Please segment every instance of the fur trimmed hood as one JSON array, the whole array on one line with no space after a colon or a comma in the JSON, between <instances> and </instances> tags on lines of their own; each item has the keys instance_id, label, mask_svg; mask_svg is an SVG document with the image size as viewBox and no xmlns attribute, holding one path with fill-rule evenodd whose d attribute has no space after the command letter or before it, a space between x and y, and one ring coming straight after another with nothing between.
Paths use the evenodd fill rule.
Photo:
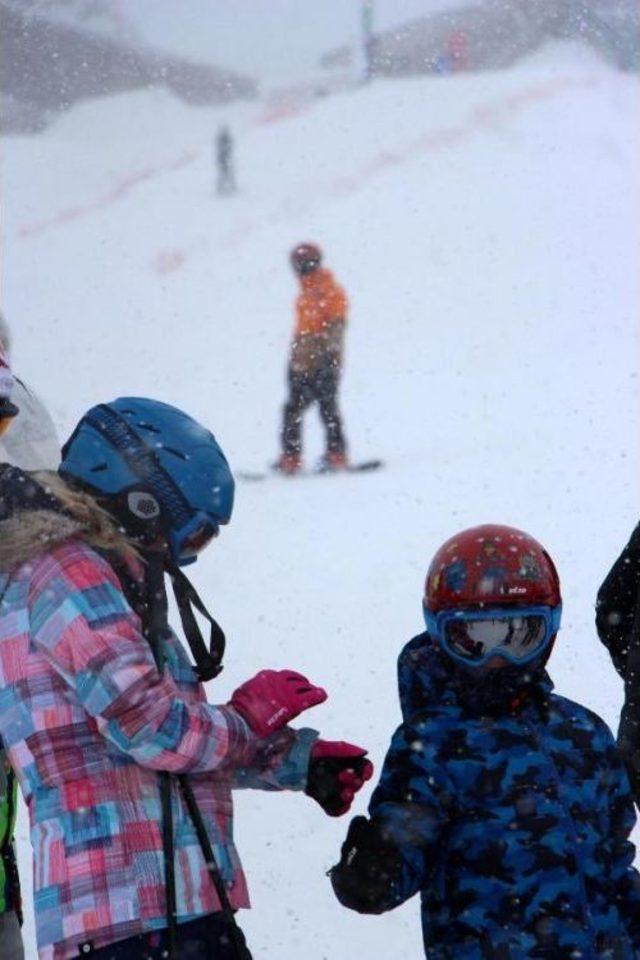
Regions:
<instances>
[{"instance_id":1,"label":"fur trimmed hood","mask_svg":"<svg viewBox=\"0 0 640 960\"><path fill-rule=\"evenodd\" d=\"M45 510L21 511L21 512L0 523L0 574L4 574L43 553L74 537L82 537L83 527L79 521L60 513Z\"/></svg>"},{"instance_id":2,"label":"fur trimmed hood","mask_svg":"<svg viewBox=\"0 0 640 960\"><path fill-rule=\"evenodd\" d=\"M90 494L71 487L56 473L47 471L32 473L7 465L0 465L0 575L5 574L40 555L73 538L80 538L91 547L128 564L139 558L135 548L120 529L115 521Z\"/></svg>"}]
</instances>

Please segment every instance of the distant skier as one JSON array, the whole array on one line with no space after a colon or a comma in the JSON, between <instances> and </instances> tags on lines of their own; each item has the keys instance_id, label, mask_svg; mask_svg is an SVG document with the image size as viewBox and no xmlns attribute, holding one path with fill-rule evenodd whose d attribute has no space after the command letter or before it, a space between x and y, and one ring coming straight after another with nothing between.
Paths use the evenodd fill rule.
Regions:
<instances>
[{"instance_id":1,"label":"distant skier","mask_svg":"<svg viewBox=\"0 0 640 960\"><path fill-rule=\"evenodd\" d=\"M0 462L7 462L26 470L55 469L60 460L60 448L55 426L43 403L30 387L12 373L9 360L11 344L10 331L4 316L0 313Z\"/></svg>"},{"instance_id":2,"label":"distant skier","mask_svg":"<svg viewBox=\"0 0 640 960\"><path fill-rule=\"evenodd\" d=\"M236 190L233 150L233 139L228 126L224 125L219 128L215 140L214 150L217 175L216 191L219 196L232 195Z\"/></svg>"},{"instance_id":3,"label":"distant skier","mask_svg":"<svg viewBox=\"0 0 640 960\"><path fill-rule=\"evenodd\" d=\"M408 643L399 659L399 688L404 721L395 734L369 808L371 818L355 817L350 826L339 863L331 872L335 894L344 905L363 913L379 914L421 893L425 953L432 960L516 960L586 958L593 960L636 960L640 955L640 877L633 866L634 848L628 837L636 821L628 779L610 731L600 718L584 707L555 694L545 668L560 625L561 593L555 566L542 545L520 530L489 524L456 534L437 551L427 574L423 604L427 631Z\"/></svg>"},{"instance_id":4,"label":"distant skier","mask_svg":"<svg viewBox=\"0 0 640 960\"><path fill-rule=\"evenodd\" d=\"M291 348L287 375L289 395L284 408L281 440L283 452L274 466L276 470L288 475L296 474L302 467L302 416L307 408L317 401L326 434L326 451L319 464L319 470L338 470L347 466L346 444L338 404L338 392L342 368L344 337L348 308L347 296L329 270L321 266L322 254L318 246L312 243L302 243L295 247L290 254L290 261L295 274L299 277L301 289L296 301L296 325Z\"/></svg>"}]
</instances>

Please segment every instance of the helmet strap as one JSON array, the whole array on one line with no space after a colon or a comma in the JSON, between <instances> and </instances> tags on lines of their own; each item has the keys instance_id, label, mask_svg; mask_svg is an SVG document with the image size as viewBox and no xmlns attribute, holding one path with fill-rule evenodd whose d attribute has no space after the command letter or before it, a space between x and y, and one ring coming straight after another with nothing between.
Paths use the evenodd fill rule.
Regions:
<instances>
[{"instance_id":1,"label":"helmet strap","mask_svg":"<svg viewBox=\"0 0 640 960\"><path fill-rule=\"evenodd\" d=\"M146 550L142 552L145 563L145 575L143 584L136 580L124 565L114 563L114 558L110 558L131 607L141 619L144 636L148 639L155 659L159 663L159 651L157 647L157 638L164 638L169 634L167 593L165 573L171 577L173 590L184 632L194 664L194 669L200 682L206 682L218 676L223 668L222 662L226 644L225 633L207 609L194 587L182 571L171 563L166 552ZM210 623L210 634L208 648L193 611L193 607Z\"/></svg>"},{"instance_id":2,"label":"helmet strap","mask_svg":"<svg viewBox=\"0 0 640 960\"><path fill-rule=\"evenodd\" d=\"M203 682L213 679L219 675L223 668L222 663L226 642L225 634L220 626L207 609L191 582L177 565L168 562L166 569L172 581L173 590L184 632L194 659L199 679ZM210 633L208 650L192 608L194 608L210 623Z\"/></svg>"}]
</instances>

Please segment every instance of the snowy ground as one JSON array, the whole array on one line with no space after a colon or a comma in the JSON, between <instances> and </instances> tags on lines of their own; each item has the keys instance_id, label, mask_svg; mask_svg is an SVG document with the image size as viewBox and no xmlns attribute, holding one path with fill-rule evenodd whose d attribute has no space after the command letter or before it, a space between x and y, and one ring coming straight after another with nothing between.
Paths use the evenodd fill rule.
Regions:
<instances>
[{"instance_id":1,"label":"snowy ground","mask_svg":"<svg viewBox=\"0 0 640 960\"><path fill-rule=\"evenodd\" d=\"M156 91L81 105L40 137L4 140L4 308L15 329L15 366L47 399L64 436L87 405L123 394L149 394L179 404L213 427L236 468L259 468L275 454L294 286L285 255L298 240L317 239L353 299L343 405L354 457L385 456L389 467L375 474L239 486L235 519L193 575L229 635L228 665L209 693L218 702L258 667L296 667L329 689L332 698L308 717L326 736L366 743L379 766L398 715L394 683L395 658L403 642L421 629L420 592L427 561L441 540L465 525L492 520L523 526L547 544L560 566L567 611L552 670L560 691L584 701L615 725L622 691L592 628L596 586L637 520L638 172L637 77L616 74L580 47L552 47L506 73L373 84L278 117L257 103L213 111L192 110ZM239 795L236 829L252 889L254 909L242 922L260 960L354 960L420 956L417 902L383 918L362 918L338 908L323 872L335 861L347 822L330 820L306 797ZM240 195L220 202L212 194L210 136L223 117L238 138ZM28 834L24 814L19 827L22 872L29 884ZM309 457L319 455L321 436L313 416L307 431Z\"/></svg>"}]
</instances>

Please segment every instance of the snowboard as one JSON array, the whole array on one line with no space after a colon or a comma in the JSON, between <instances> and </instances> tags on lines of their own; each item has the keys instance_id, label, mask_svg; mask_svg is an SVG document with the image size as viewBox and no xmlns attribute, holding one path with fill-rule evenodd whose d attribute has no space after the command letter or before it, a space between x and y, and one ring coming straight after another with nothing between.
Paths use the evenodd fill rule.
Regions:
<instances>
[{"instance_id":1,"label":"snowboard","mask_svg":"<svg viewBox=\"0 0 640 960\"><path fill-rule=\"evenodd\" d=\"M348 474L371 472L381 468L384 464L383 459L371 459L352 463L345 467L334 470L312 469L303 469L293 474L284 474L274 469L262 471L237 471L233 474L239 480L247 482L261 482L271 477L294 480L301 478L328 476L336 476Z\"/></svg>"}]
</instances>

